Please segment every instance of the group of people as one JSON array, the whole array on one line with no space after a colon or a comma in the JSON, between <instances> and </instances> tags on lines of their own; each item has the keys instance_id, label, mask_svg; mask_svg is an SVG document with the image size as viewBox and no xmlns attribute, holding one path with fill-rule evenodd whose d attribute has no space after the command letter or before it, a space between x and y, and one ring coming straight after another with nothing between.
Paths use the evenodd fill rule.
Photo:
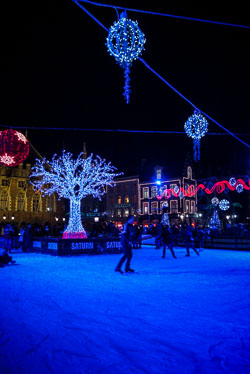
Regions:
<instances>
[{"instance_id":1,"label":"group of people","mask_svg":"<svg viewBox=\"0 0 250 374\"><path fill-rule=\"evenodd\" d=\"M166 209L163 208L163 213L161 219L156 226L157 228L156 235L155 239L156 249L160 249L162 246L162 258L166 258L166 248L168 248L175 259L177 258L174 251L174 246L177 245L177 239L179 231L175 226L170 227ZM121 233L121 243L124 255L122 257L119 261L115 269L116 272L123 273L122 266L125 262L125 273L134 272L134 270L130 266L132 255L133 242L135 233L134 224L134 215L129 215L127 221L125 224ZM193 227L187 224L184 230L185 236L186 256L190 258L190 248L199 256L199 251L195 247L194 242ZM200 251L204 240L204 233L201 227L197 232L198 237L199 235Z\"/></svg>"}]
</instances>

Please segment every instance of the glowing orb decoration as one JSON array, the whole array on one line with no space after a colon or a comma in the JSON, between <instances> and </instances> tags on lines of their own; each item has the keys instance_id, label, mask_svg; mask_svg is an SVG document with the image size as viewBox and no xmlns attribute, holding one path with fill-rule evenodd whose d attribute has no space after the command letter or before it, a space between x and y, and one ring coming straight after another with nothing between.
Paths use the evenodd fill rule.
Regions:
<instances>
[{"instance_id":1,"label":"glowing orb decoration","mask_svg":"<svg viewBox=\"0 0 250 374\"><path fill-rule=\"evenodd\" d=\"M168 202L163 202L162 207L168 207Z\"/></svg>"},{"instance_id":2,"label":"glowing orb decoration","mask_svg":"<svg viewBox=\"0 0 250 374\"><path fill-rule=\"evenodd\" d=\"M179 194L179 198L182 199L183 199L184 195L185 194L181 191Z\"/></svg>"},{"instance_id":3,"label":"glowing orb decoration","mask_svg":"<svg viewBox=\"0 0 250 374\"><path fill-rule=\"evenodd\" d=\"M239 193L243 192L244 188L242 184L238 184L236 187L236 191Z\"/></svg>"},{"instance_id":4,"label":"glowing orb decoration","mask_svg":"<svg viewBox=\"0 0 250 374\"><path fill-rule=\"evenodd\" d=\"M206 118L197 110L195 110L193 115L189 117L184 126L184 128L188 136L192 138L194 143L193 149L194 153L194 160L196 161L200 160L200 142L201 138L205 136L205 135L208 130L208 122Z\"/></svg>"},{"instance_id":5,"label":"glowing orb decoration","mask_svg":"<svg viewBox=\"0 0 250 374\"><path fill-rule=\"evenodd\" d=\"M211 201L213 205L217 206L219 203L219 199L215 197L214 198L213 197Z\"/></svg>"},{"instance_id":6,"label":"glowing orb decoration","mask_svg":"<svg viewBox=\"0 0 250 374\"><path fill-rule=\"evenodd\" d=\"M29 151L29 143L25 136L21 133L15 130L9 129L8 130L0 131L0 165L9 166L13 167L21 163L28 157Z\"/></svg>"},{"instance_id":7,"label":"glowing orb decoration","mask_svg":"<svg viewBox=\"0 0 250 374\"><path fill-rule=\"evenodd\" d=\"M223 199L219 202L219 208L224 211L228 210L230 207L230 202L228 201L229 200Z\"/></svg>"},{"instance_id":8,"label":"glowing orb decoration","mask_svg":"<svg viewBox=\"0 0 250 374\"><path fill-rule=\"evenodd\" d=\"M174 187L174 191L177 195L179 192L179 187L177 186Z\"/></svg>"},{"instance_id":9,"label":"glowing orb decoration","mask_svg":"<svg viewBox=\"0 0 250 374\"><path fill-rule=\"evenodd\" d=\"M129 103L130 85L130 67L133 61L137 59L141 53L144 48L145 40L146 42L145 36L140 29L138 25L137 21L133 21L127 18L126 12L122 12L119 21L116 22L110 27L109 32L107 39L107 47L109 52L115 59L120 65L124 70L125 83L124 86L124 92L123 94L125 98L127 103Z\"/></svg>"},{"instance_id":10,"label":"glowing orb decoration","mask_svg":"<svg viewBox=\"0 0 250 374\"><path fill-rule=\"evenodd\" d=\"M231 186L235 186L236 182L236 180L233 176L231 179L230 177L229 183Z\"/></svg>"}]
</instances>

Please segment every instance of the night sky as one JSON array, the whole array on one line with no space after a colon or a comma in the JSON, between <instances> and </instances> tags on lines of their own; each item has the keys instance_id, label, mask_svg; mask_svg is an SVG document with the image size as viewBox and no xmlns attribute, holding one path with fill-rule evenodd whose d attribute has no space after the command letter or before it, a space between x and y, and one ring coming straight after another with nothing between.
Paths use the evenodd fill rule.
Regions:
<instances>
[{"instance_id":1,"label":"night sky","mask_svg":"<svg viewBox=\"0 0 250 374\"><path fill-rule=\"evenodd\" d=\"M139 60L133 63L131 71L131 101L128 106L123 99L123 71L107 51L105 44L106 32L85 13L71 1L44 0L40 1L8 2L4 9L0 9L1 23L0 91L1 95L0 123L2 127L8 126L78 128L91 128L183 131L184 124L194 109L154 75ZM207 113L232 132L244 134L250 133L249 93L250 79L249 71L250 61L249 47L250 30L129 12L129 18L137 20L147 39L142 58L200 109ZM108 159L127 175L138 174L142 157L149 164L165 165L169 176L178 176L182 171L187 153L192 154L192 140L185 135L149 134L132 134L45 130L28 130L28 139L40 154L49 158L56 152L60 154L63 148L77 155L82 150L83 142L87 143L87 151ZM217 176L226 176L246 174L249 163L249 149L232 137L207 135L201 142L201 160L195 167L196 177ZM250 25L246 2L223 6L212 2L167 2L120 1L112 0L111 4L225 22ZM108 28L117 18L115 10L81 3ZM210 122L209 132L223 132L218 126ZM245 142L250 143L250 135L239 135ZM32 162L36 155L31 151L28 161Z\"/></svg>"}]
</instances>

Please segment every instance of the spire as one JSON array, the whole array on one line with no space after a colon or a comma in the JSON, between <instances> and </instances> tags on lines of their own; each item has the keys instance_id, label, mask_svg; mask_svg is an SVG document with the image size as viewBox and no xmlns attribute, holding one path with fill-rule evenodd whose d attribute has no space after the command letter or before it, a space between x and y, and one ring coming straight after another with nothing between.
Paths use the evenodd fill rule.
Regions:
<instances>
[{"instance_id":1,"label":"spire","mask_svg":"<svg viewBox=\"0 0 250 374\"><path fill-rule=\"evenodd\" d=\"M86 144L84 141L83 146L83 159L86 159L87 157Z\"/></svg>"}]
</instances>

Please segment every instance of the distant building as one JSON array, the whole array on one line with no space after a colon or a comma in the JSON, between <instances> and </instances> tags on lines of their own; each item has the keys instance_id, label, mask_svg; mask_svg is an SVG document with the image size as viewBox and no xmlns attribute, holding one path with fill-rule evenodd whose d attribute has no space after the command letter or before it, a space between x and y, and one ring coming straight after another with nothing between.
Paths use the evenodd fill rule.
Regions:
<instances>
[{"instance_id":1,"label":"distant building","mask_svg":"<svg viewBox=\"0 0 250 374\"><path fill-rule=\"evenodd\" d=\"M0 166L0 221L4 222L13 222L19 225L23 222L34 224L34 223L44 225L47 221L52 227L56 224L60 224L63 222L65 211L64 204L64 200L58 200L58 198L55 194L43 197L39 191L35 191L29 180L31 165L29 164L20 164L16 167L10 167Z\"/></svg>"},{"instance_id":2,"label":"distant building","mask_svg":"<svg viewBox=\"0 0 250 374\"><path fill-rule=\"evenodd\" d=\"M168 188L175 188L180 189L182 186L186 191L191 185L194 190L198 184L192 175L192 170L191 166L186 167L186 176L174 178L165 178L163 172L163 167L157 165L154 169L154 174L151 181L141 181L139 176L116 179L116 187L107 187L107 211L110 217L117 225L121 225L126 221L126 217L130 214L137 215L139 222L145 225L149 225L153 219L159 218L162 213L163 206L167 207L171 223L176 223L182 220L191 223L195 221L197 211L196 204L196 195L192 197L184 197L186 196L176 197L172 196L168 200L165 196L158 200L157 195L162 195L163 191Z\"/></svg>"}]
</instances>

